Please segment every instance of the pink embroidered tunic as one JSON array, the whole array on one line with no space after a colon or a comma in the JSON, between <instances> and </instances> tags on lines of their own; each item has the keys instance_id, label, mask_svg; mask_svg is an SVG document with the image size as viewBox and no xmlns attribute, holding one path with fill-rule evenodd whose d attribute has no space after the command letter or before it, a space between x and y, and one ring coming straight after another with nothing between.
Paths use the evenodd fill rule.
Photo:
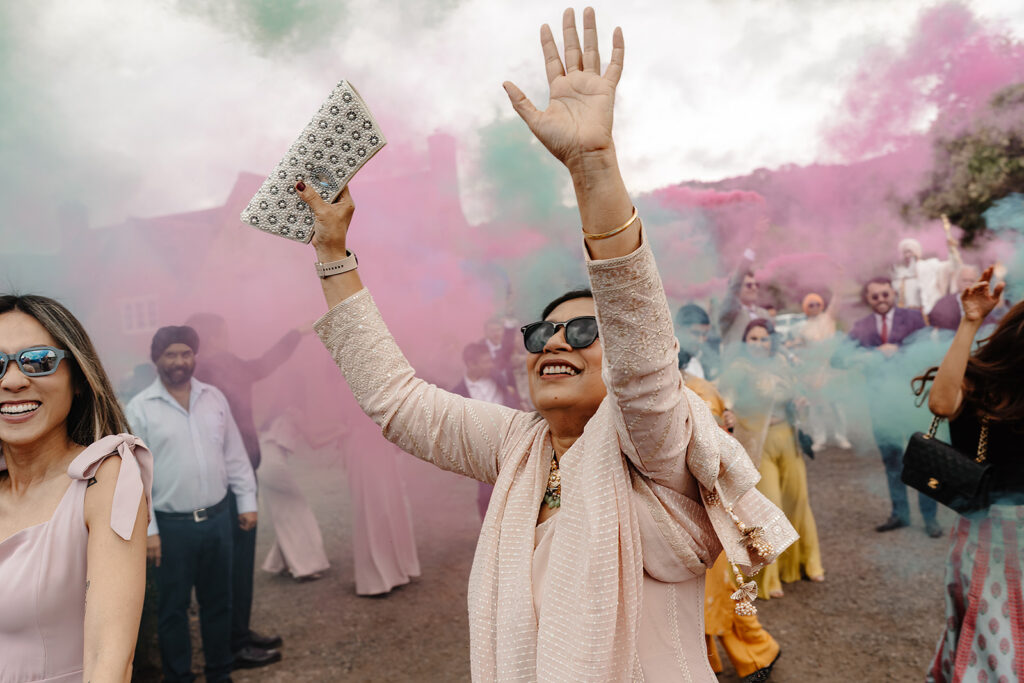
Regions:
<instances>
[{"instance_id":1,"label":"pink embroidered tunic","mask_svg":"<svg viewBox=\"0 0 1024 683\"><path fill-rule=\"evenodd\" d=\"M84 503L88 483L104 459L115 454L122 458L111 513L111 527L123 540L131 539L142 495L149 499L152 479L152 456L142 442L127 434L105 437L89 446L72 461L67 471L72 480L49 521L24 529L0 542L0 683L81 683L83 673L85 598L88 533L84 517ZM0 471L7 468L0 456Z\"/></svg>"},{"instance_id":2,"label":"pink embroidered tunic","mask_svg":"<svg viewBox=\"0 0 1024 683\"><path fill-rule=\"evenodd\" d=\"M635 252L621 258L588 262L603 351L603 376L609 392L579 438L560 459L561 505L556 515L538 527L537 518L549 474L551 451L548 425L540 415L457 396L418 379L391 336L366 289L336 305L314 325L366 413L380 425L385 436L406 451L442 467L495 485L475 554L468 592L472 673L474 681L715 681L706 657L703 629L703 575L722 549L747 571L762 566L791 544L797 536L780 511L753 488L759 476L738 443L718 427L703 401L682 386L671 315L647 240ZM773 549L766 558L747 550L729 510L746 524L760 526Z\"/></svg>"}]
</instances>

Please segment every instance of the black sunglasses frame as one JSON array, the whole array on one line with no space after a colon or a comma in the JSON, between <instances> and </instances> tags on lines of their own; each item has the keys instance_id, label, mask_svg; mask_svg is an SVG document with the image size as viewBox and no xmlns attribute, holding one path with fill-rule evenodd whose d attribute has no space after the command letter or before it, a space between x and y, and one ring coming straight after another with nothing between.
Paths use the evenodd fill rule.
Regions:
<instances>
[{"instance_id":1,"label":"black sunglasses frame","mask_svg":"<svg viewBox=\"0 0 1024 683\"><path fill-rule=\"evenodd\" d=\"M596 316L578 316L563 322L541 321L531 323L522 327L521 330L524 340L524 346L529 353L541 353L549 340L558 332L559 328L565 328L565 335L566 341L573 349L580 349L588 347L596 341L599 337L599 333L596 321ZM594 321L594 338L585 344L576 345L569 338L569 326L575 322L584 321ZM535 351L530 348L528 341L533 331L539 327L545 325L551 326L551 332L544 339L539 349Z\"/></svg>"},{"instance_id":2,"label":"black sunglasses frame","mask_svg":"<svg viewBox=\"0 0 1024 683\"><path fill-rule=\"evenodd\" d=\"M17 364L20 371L27 377L36 377L47 376L55 373L59 367L62 360L70 357L69 352L49 346L42 346L35 346L22 349L13 354L5 354L0 351L0 380L4 377L12 361ZM56 358L56 361L52 369L42 372L27 372L21 356L27 352L36 350L43 350L53 352Z\"/></svg>"}]
</instances>

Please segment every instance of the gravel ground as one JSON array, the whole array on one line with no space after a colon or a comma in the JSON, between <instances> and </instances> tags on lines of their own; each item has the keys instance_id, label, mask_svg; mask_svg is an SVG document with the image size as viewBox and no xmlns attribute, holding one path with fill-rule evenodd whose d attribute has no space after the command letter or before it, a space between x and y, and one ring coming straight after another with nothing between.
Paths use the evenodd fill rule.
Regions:
<instances>
[{"instance_id":1,"label":"gravel ground","mask_svg":"<svg viewBox=\"0 0 1024 683\"><path fill-rule=\"evenodd\" d=\"M235 672L235 681L469 681L466 587L479 524L475 507L476 484L408 457L401 465L411 504L423 576L383 597L363 598L354 595L349 498L341 462L311 457L296 463L295 472L320 520L332 568L320 581L301 583L257 570L253 626L257 631L278 633L285 639L283 662L261 669ZM915 510L914 526L880 535L872 529L889 515L882 465L866 434L852 434L858 452L829 449L808 463L809 482L827 573L826 584L803 582L787 586L785 598L758 603L762 622L781 644L782 654L771 679L777 683L857 681L921 681L943 623L943 566L948 539L929 539ZM258 565L272 542L269 511L261 510ZM955 515L941 508L939 520L947 530ZM719 680L726 683L739 681L728 665Z\"/></svg>"}]
</instances>

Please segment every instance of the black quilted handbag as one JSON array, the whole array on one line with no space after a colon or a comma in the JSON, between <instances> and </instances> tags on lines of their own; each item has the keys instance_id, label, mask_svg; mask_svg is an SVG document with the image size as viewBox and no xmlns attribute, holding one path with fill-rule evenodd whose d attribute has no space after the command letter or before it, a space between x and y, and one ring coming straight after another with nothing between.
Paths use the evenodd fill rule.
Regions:
<instances>
[{"instance_id":1,"label":"black quilted handbag","mask_svg":"<svg viewBox=\"0 0 1024 683\"><path fill-rule=\"evenodd\" d=\"M919 432L912 435L904 455L901 479L904 484L908 485L961 514L987 508L992 466L985 463L987 450L988 418L982 419L977 456L973 459L952 446L936 439L935 434L941 418L935 416L927 434Z\"/></svg>"}]
</instances>

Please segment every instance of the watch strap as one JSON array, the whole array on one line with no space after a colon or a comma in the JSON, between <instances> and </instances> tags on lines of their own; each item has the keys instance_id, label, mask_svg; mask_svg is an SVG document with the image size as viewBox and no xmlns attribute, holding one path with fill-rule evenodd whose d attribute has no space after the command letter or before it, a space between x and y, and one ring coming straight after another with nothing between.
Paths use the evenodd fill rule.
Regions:
<instances>
[{"instance_id":1,"label":"watch strap","mask_svg":"<svg viewBox=\"0 0 1024 683\"><path fill-rule=\"evenodd\" d=\"M341 260L324 263L320 262L315 263L317 275L322 279L354 270L357 268L358 262L357 256L350 251L346 250L347 257Z\"/></svg>"}]
</instances>

